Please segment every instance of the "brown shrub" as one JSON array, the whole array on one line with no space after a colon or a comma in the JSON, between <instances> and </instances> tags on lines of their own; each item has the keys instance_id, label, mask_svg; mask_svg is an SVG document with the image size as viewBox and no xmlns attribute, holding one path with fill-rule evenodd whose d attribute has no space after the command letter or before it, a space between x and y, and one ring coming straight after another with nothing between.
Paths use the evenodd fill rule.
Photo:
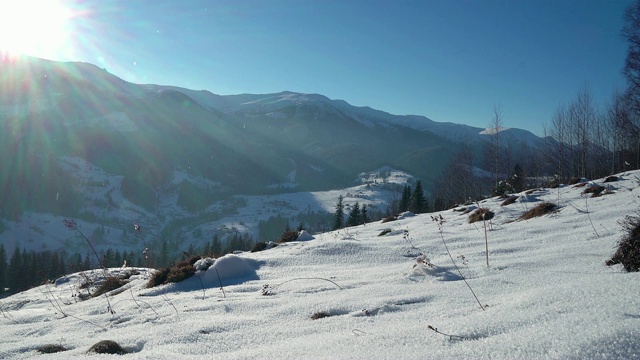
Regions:
<instances>
[{"instance_id":1,"label":"brown shrub","mask_svg":"<svg viewBox=\"0 0 640 360\"><path fill-rule=\"evenodd\" d=\"M110 340L103 340L91 346L87 352L89 353L91 352L101 354L112 354L123 355L127 353L117 342Z\"/></svg>"},{"instance_id":2,"label":"brown shrub","mask_svg":"<svg viewBox=\"0 0 640 360\"><path fill-rule=\"evenodd\" d=\"M315 312L311 317L312 320L315 320L323 318L330 317L331 315L325 312Z\"/></svg>"},{"instance_id":3,"label":"brown shrub","mask_svg":"<svg viewBox=\"0 0 640 360\"><path fill-rule=\"evenodd\" d=\"M590 187L583 190L582 194L592 194L591 197L597 197L601 195L601 194L605 189L605 187L600 185L595 186L591 187Z\"/></svg>"},{"instance_id":4,"label":"brown shrub","mask_svg":"<svg viewBox=\"0 0 640 360\"><path fill-rule=\"evenodd\" d=\"M186 265L179 267L172 267L167 277L166 282L169 283L175 283L180 282L194 275L196 271L195 267L192 265Z\"/></svg>"},{"instance_id":5,"label":"brown shrub","mask_svg":"<svg viewBox=\"0 0 640 360\"><path fill-rule=\"evenodd\" d=\"M489 220L493 218L495 214L487 208L479 208L470 214L468 222L473 223L478 221Z\"/></svg>"},{"instance_id":6,"label":"brown shrub","mask_svg":"<svg viewBox=\"0 0 640 360\"><path fill-rule=\"evenodd\" d=\"M148 282L146 286L148 288L150 288L167 283L167 278L171 270L171 268L167 267L163 267L163 268L156 270L151 277Z\"/></svg>"},{"instance_id":7,"label":"brown shrub","mask_svg":"<svg viewBox=\"0 0 640 360\"><path fill-rule=\"evenodd\" d=\"M575 185L574 184L574 188L579 188L584 187L588 184L586 183L579 183Z\"/></svg>"},{"instance_id":8,"label":"brown shrub","mask_svg":"<svg viewBox=\"0 0 640 360\"><path fill-rule=\"evenodd\" d=\"M95 292L90 295L93 297L97 297L101 295L124 286L128 282L125 280L114 276L110 276L104 279L104 280L96 290Z\"/></svg>"},{"instance_id":9,"label":"brown shrub","mask_svg":"<svg viewBox=\"0 0 640 360\"><path fill-rule=\"evenodd\" d=\"M506 206L515 203L515 202L518 198L518 196L512 195L508 197L501 203L501 206Z\"/></svg>"},{"instance_id":10,"label":"brown shrub","mask_svg":"<svg viewBox=\"0 0 640 360\"><path fill-rule=\"evenodd\" d=\"M537 217L545 215L557 211L557 205L552 203L544 202L526 212L519 217L519 220L526 220Z\"/></svg>"},{"instance_id":11,"label":"brown shrub","mask_svg":"<svg viewBox=\"0 0 640 360\"><path fill-rule=\"evenodd\" d=\"M151 276L146 286L148 289L159 285L171 283L176 283L184 280L194 275L196 270L193 264L201 258L198 257L192 257L190 259L178 262L172 267L165 267L158 270Z\"/></svg>"},{"instance_id":12,"label":"brown shrub","mask_svg":"<svg viewBox=\"0 0 640 360\"><path fill-rule=\"evenodd\" d=\"M56 344L47 344L36 348L37 349L35 350L42 354L49 354L61 352L69 350L64 347L64 346Z\"/></svg>"},{"instance_id":13,"label":"brown shrub","mask_svg":"<svg viewBox=\"0 0 640 360\"><path fill-rule=\"evenodd\" d=\"M270 242L269 243L265 242L259 242L254 245L254 247L249 251L252 252L258 252L266 250L269 248L272 248L277 246L278 245Z\"/></svg>"},{"instance_id":14,"label":"brown shrub","mask_svg":"<svg viewBox=\"0 0 640 360\"><path fill-rule=\"evenodd\" d=\"M640 216L627 216L622 223L623 227L628 233L619 241L617 250L614 254L611 259L605 263L609 266L617 264L622 264L625 270L629 272L636 272L640 271Z\"/></svg>"},{"instance_id":15,"label":"brown shrub","mask_svg":"<svg viewBox=\"0 0 640 360\"><path fill-rule=\"evenodd\" d=\"M381 223L384 223L394 221L397 219L396 216L389 216L387 217L383 219L382 219Z\"/></svg>"},{"instance_id":16,"label":"brown shrub","mask_svg":"<svg viewBox=\"0 0 640 360\"><path fill-rule=\"evenodd\" d=\"M567 184L570 185L574 185L578 183L583 179L579 177L573 177L571 178L570 178Z\"/></svg>"},{"instance_id":17,"label":"brown shrub","mask_svg":"<svg viewBox=\"0 0 640 360\"><path fill-rule=\"evenodd\" d=\"M620 179L616 176L610 176L606 178L605 179L604 181L605 183L610 182L615 182L619 180Z\"/></svg>"},{"instance_id":18,"label":"brown shrub","mask_svg":"<svg viewBox=\"0 0 640 360\"><path fill-rule=\"evenodd\" d=\"M296 231L285 231L281 236L281 238L276 242L278 243L282 243L291 242L297 240L299 233Z\"/></svg>"}]
</instances>

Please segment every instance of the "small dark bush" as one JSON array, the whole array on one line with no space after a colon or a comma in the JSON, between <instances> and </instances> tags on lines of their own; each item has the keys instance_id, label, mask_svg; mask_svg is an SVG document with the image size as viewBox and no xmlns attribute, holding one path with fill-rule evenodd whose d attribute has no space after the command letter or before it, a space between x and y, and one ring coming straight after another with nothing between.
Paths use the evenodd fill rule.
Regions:
<instances>
[{"instance_id":1,"label":"small dark bush","mask_svg":"<svg viewBox=\"0 0 640 360\"><path fill-rule=\"evenodd\" d=\"M177 262L173 267L165 267L158 270L151 277L147 284L147 288L151 288L159 285L171 283L176 283L184 280L194 275L196 271L194 264L201 259L198 255L185 260Z\"/></svg>"},{"instance_id":2,"label":"small dark bush","mask_svg":"<svg viewBox=\"0 0 640 360\"><path fill-rule=\"evenodd\" d=\"M590 187L583 190L582 194L592 194L591 197L597 197L601 195L601 194L605 189L605 187L600 185L595 186L591 187Z\"/></svg>"},{"instance_id":3,"label":"small dark bush","mask_svg":"<svg viewBox=\"0 0 640 360\"><path fill-rule=\"evenodd\" d=\"M604 181L605 183L610 182L616 182L620 179L616 176L610 176L606 178L605 179Z\"/></svg>"},{"instance_id":4,"label":"small dark bush","mask_svg":"<svg viewBox=\"0 0 640 360\"><path fill-rule=\"evenodd\" d=\"M574 184L574 188L581 188L586 186L588 184L585 182L581 183L579 183L575 185Z\"/></svg>"},{"instance_id":5,"label":"small dark bush","mask_svg":"<svg viewBox=\"0 0 640 360\"><path fill-rule=\"evenodd\" d=\"M605 263L609 266L617 264L622 264L625 270L629 272L636 272L640 271L640 216L627 216L621 224L627 233L619 242L617 251L614 254L611 259Z\"/></svg>"},{"instance_id":6,"label":"small dark bush","mask_svg":"<svg viewBox=\"0 0 640 360\"><path fill-rule=\"evenodd\" d=\"M110 340L103 340L91 346L89 350L87 351L88 353L92 352L100 354L112 354L123 355L127 353L117 342Z\"/></svg>"},{"instance_id":7,"label":"small dark bush","mask_svg":"<svg viewBox=\"0 0 640 360\"><path fill-rule=\"evenodd\" d=\"M394 221L397 219L396 216L389 216L387 217L383 219L382 219L381 223L384 223Z\"/></svg>"},{"instance_id":8,"label":"small dark bush","mask_svg":"<svg viewBox=\"0 0 640 360\"><path fill-rule=\"evenodd\" d=\"M159 285L166 284L168 276L171 270L172 269L168 267L164 267L155 271L149 280L147 284L147 288L151 288Z\"/></svg>"},{"instance_id":9,"label":"small dark bush","mask_svg":"<svg viewBox=\"0 0 640 360\"><path fill-rule=\"evenodd\" d=\"M383 236L391 232L393 230L389 229L385 229L377 236Z\"/></svg>"},{"instance_id":10,"label":"small dark bush","mask_svg":"<svg viewBox=\"0 0 640 360\"><path fill-rule=\"evenodd\" d=\"M110 276L105 278L101 285L97 288L95 292L90 295L93 297L97 297L102 295L106 293L119 288L127 284L127 281L114 276Z\"/></svg>"},{"instance_id":11,"label":"small dark bush","mask_svg":"<svg viewBox=\"0 0 640 360\"><path fill-rule=\"evenodd\" d=\"M255 245L251 250L251 252L258 252L266 250L267 246L267 243L265 242L259 242L255 244Z\"/></svg>"},{"instance_id":12,"label":"small dark bush","mask_svg":"<svg viewBox=\"0 0 640 360\"><path fill-rule=\"evenodd\" d=\"M468 221L469 223L473 223L478 221L489 220L493 218L495 214L487 208L479 208L469 215L469 219Z\"/></svg>"},{"instance_id":13,"label":"small dark bush","mask_svg":"<svg viewBox=\"0 0 640 360\"><path fill-rule=\"evenodd\" d=\"M279 243L284 243L294 241L298 238L299 234L297 231L285 231L281 236L281 238L276 242Z\"/></svg>"},{"instance_id":14,"label":"small dark bush","mask_svg":"<svg viewBox=\"0 0 640 360\"><path fill-rule=\"evenodd\" d=\"M64 347L64 346L56 344L47 344L36 348L37 351L43 354L49 354L61 352L69 350Z\"/></svg>"},{"instance_id":15,"label":"small dark bush","mask_svg":"<svg viewBox=\"0 0 640 360\"><path fill-rule=\"evenodd\" d=\"M518 218L521 220L526 220L537 217L545 215L553 212L557 210L557 205L548 202L544 202L526 212Z\"/></svg>"},{"instance_id":16,"label":"small dark bush","mask_svg":"<svg viewBox=\"0 0 640 360\"><path fill-rule=\"evenodd\" d=\"M179 267L172 267L167 277L166 283L175 283L180 282L194 275L196 271L195 267L192 265L187 265Z\"/></svg>"},{"instance_id":17,"label":"small dark bush","mask_svg":"<svg viewBox=\"0 0 640 360\"><path fill-rule=\"evenodd\" d=\"M518 198L518 196L512 195L508 197L501 203L501 206L506 206L515 203L515 202Z\"/></svg>"},{"instance_id":18,"label":"small dark bush","mask_svg":"<svg viewBox=\"0 0 640 360\"><path fill-rule=\"evenodd\" d=\"M325 312L315 312L311 317L312 320L315 320L323 318L330 317L331 315Z\"/></svg>"},{"instance_id":19,"label":"small dark bush","mask_svg":"<svg viewBox=\"0 0 640 360\"><path fill-rule=\"evenodd\" d=\"M569 185L574 185L580 183L583 179L579 177L573 177L569 179L568 184Z\"/></svg>"}]
</instances>

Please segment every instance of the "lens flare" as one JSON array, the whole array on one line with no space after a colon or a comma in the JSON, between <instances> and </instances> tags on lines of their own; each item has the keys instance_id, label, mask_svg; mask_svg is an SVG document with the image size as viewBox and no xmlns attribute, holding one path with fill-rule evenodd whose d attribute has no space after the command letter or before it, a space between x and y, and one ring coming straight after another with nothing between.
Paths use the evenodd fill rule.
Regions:
<instances>
[{"instance_id":1,"label":"lens flare","mask_svg":"<svg viewBox=\"0 0 640 360\"><path fill-rule=\"evenodd\" d=\"M0 52L11 55L27 55L46 58L54 57L69 41L72 35L68 24L73 15L73 11L58 0L0 0Z\"/></svg>"}]
</instances>

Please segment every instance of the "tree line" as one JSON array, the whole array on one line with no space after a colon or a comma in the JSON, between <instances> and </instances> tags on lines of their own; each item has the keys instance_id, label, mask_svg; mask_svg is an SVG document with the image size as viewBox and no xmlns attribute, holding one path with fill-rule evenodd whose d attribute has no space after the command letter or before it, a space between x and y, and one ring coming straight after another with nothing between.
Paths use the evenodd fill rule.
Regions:
<instances>
[{"instance_id":1,"label":"tree line","mask_svg":"<svg viewBox=\"0 0 640 360\"><path fill-rule=\"evenodd\" d=\"M433 186L432 199L434 210L440 210L491 195L498 195L508 191L521 191L526 187L548 186L552 183L565 183L572 178L600 178L617 173L640 168L640 1L636 1L625 12L621 34L628 46L627 56L622 71L626 79L626 88L614 91L605 104L597 104L588 85L583 85L569 102L559 104L551 118L544 124L542 141L536 148L523 143L515 148L502 140L500 130L505 128L501 109L495 106L487 141L481 146L470 145L468 140L461 142L458 150L451 158L448 165Z\"/></svg>"}]
</instances>

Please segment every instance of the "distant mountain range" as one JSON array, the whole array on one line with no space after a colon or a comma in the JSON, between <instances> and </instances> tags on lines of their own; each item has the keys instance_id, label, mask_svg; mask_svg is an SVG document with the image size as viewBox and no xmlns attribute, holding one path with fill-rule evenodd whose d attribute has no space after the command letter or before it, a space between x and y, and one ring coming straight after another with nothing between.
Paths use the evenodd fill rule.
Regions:
<instances>
[{"instance_id":1,"label":"distant mountain range","mask_svg":"<svg viewBox=\"0 0 640 360\"><path fill-rule=\"evenodd\" d=\"M484 129L460 124L436 122L421 116L398 116L370 108L353 106L342 100L332 100L322 95L293 93L222 95L170 86L131 84L89 63L64 63L32 58L3 61L0 77L0 185L4 193L0 211L2 218L15 220L27 210L63 216L101 217L93 206L89 216L87 184L80 175L83 166L109 174L114 182L107 185L132 204L152 214L171 197L184 214L200 215L217 202L228 201L236 194L268 194L336 189L353 185L359 174L387 166L400 170L422 179L427 190L462 142L479 150L490 136ZM506 129L501 132L501 141L510 146L538 146L541 139L526 130ZM113 197L106 199L91 199L91 203L101 200L106 208L115 208Z\"/></svg>"}]
</instances>

